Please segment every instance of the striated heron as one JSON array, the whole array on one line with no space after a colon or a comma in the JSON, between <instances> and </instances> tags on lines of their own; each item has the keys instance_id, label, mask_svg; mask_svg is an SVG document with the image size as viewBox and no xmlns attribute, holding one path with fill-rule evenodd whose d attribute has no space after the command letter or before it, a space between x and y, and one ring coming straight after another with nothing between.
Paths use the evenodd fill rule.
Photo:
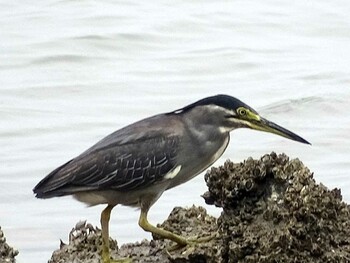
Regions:
<instances>
[{"instance_id":1,"label":"striated heron","mask_svg":"<svg viewBox=\"0 0 350 263\"><path fill-rule=\"evenodd\" d=\"M273 133L303 143L310 143L294 133L263 118L252 108L236 98L225 95L217 95L202 99L181 109L147 118L118 130L104 138L83 153L54 170L36 185L33 190L37 198L48 198L68 195L72 195L77 199L89 205L108 204L101 214L102 242L102 259L104 263L111 263L109 248L109 222L111 210L118 204L140 208L139 226L143 229L175 242L180 246L188 245L190 241L178 235L154 226L148 222L147 215L150 208L165 191L186 182L202 172L215 162L224 152L229 142L230 136L229 132L238 128L248 128Z\"/></svg>"}]
</instances>

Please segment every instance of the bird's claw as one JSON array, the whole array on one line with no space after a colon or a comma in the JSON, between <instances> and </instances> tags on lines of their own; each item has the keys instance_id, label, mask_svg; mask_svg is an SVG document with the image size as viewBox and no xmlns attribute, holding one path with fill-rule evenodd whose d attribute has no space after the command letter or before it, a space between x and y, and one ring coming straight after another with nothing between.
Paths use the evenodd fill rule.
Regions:
<instances>
[{"instance_id":1,"label":"bird's claw","mask_svg":"<svg viewBox=\"0 0 350 263\"><path fill-rule=\"evenodd\" d=\"M213 234L209 236L206 236L198 238L194 237L195 238L184 239L184 243L180 244L179 243L172 246L170 246L166 248L166 251L170 256L169 252L177 250L183 248L187 246L189 247L193 247L199 243L203 243L211 241L211 240L216 238L219 235L216 233Z\"/></svg>"},{"instance_id":2,"label":"bird's claw","mask_svg":"<svg viewBox=\"0 0 350 263\"><path fill-rule=\"evenodd\" d=\"M109 252L102 252L102 262L100 263L131 263L134 261L130 258L124 258L116 259L112 259Z\"/></svg>"},{"instance_id":3,"label":"bird's claw","mask_svg":"<svg viewBox=\"0 0 350 263\"><path fill-rule=\"evenodd\" d=\"M134 261L130 258L114 259L106 258L108 259L104 258L103 257L103 262L101 263L131 263Z\"/></svg>"}]
</instances>

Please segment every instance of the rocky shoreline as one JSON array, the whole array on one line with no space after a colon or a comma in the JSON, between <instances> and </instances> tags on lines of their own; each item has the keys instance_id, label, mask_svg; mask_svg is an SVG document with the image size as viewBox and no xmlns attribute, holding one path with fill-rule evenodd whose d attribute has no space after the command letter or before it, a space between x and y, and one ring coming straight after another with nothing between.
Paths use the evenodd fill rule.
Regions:
<instances>
[{"instance_id":1,"label":"rocky shoreline","mask_svg":"<svg viewBox=\"0 0 350 263\"><path fill-rule=\"evenodd\" d=\"M219 218L211 217L203 207L174 208L166 221L159 226L189 238L201 238L212 237L209 241L196 244L169 252L166 248L174 244L168 241L159 240L155 235L151 241L146 240L118 247L116 240L111 240L112 257L117 258L131 258L133 262L169 262L182 263L186 262L255 263L285 262L302 263L314 262L345 263L350 262L350 206L342 201L340 189L329 190L323 184L317 184L308 168L298 159L290 160L285 154L270 153L257 160L250 158L241 163L226 162L223 166L209 170L204 177L209 190L202 195L208 205L213 205L223 208ZM50 263L72 262L99 263L99 248L101 243L100 230L85 222L80 222L71 230L67 244L61 243L60 248L53 253Z\"/></svg>"},{"instance_id":2,"label":"rocky shoreline","mask_svg":"<svg viewBox=\"0 0 350 263\"><path fill-rule=\"evenodd\" d=\"M15 249L11 247L11 246L7 244L6 239L4 233L0 226L0 262L3 263L13 263L15 262L15 258L18 254L19 253L18 250Z\"/></svg>"}]
</instances>

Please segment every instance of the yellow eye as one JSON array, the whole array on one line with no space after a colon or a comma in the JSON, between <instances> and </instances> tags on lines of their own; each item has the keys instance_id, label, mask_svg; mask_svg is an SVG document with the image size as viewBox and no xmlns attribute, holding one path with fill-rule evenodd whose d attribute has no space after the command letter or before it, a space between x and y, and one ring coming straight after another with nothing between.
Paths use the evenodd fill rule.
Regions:
<instances>
[{"instance_id":1,"label":"yellow eye","mask_svg":"<svg viewBox=\"0 0 350 263\"><path fill-rule=\"evenodd\" d=\"M243 116L247 115L247 112L245 108L239 108L237 111L240 116Z\"/></svg>"}]
</instances>

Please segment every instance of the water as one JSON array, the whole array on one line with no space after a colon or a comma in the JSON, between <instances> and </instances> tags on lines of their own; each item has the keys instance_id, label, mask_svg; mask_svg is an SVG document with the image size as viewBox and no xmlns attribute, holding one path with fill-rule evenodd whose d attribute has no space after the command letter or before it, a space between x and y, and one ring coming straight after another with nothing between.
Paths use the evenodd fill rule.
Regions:
<instances>
[{"instance_id":1,"label":"water","mask_svg":"<svg viewBox=\"0 0 350 263\"><path fill-rule=\"evenodd\" d=\"M236 96L255 108L264 116L292 130L312 142L313 146L302 145L276 136L247 130L233 131L230 145L216 165L222 164L227 157L238 162L250 156L257 158L272 151L287 153L291 157L299 157L315 174L315 179L331 188L341 187L344 199L350 201L350 178L348 174L350 167L350 107L348 102L350 98L350 2L345 0L325 1L234 1L154 1L150 3L139 1L89 1L57 0L29 2L16 0L0 2L0 164L0 223L10 244L19 249L18 262L46 262L54 249L59 248L59 238L67 241L68 233L77 221L85 219L97 226L102 206L88 208L68 197L43 201L35 199L31 191L35 184L54 168L80 153L105 135L132 122L147 116L176 109L208 95L224 93ZM163 222L174 206L205 205L200 195L207 190L202 175L191 182L165 193L150 211L150 222ZM118 207L112 212L111 235L123 243L151 237L137 226L138 211L128 208ZM207 207L212 214L219 215L220 209Z\"/></svg>"}]
</instances>

